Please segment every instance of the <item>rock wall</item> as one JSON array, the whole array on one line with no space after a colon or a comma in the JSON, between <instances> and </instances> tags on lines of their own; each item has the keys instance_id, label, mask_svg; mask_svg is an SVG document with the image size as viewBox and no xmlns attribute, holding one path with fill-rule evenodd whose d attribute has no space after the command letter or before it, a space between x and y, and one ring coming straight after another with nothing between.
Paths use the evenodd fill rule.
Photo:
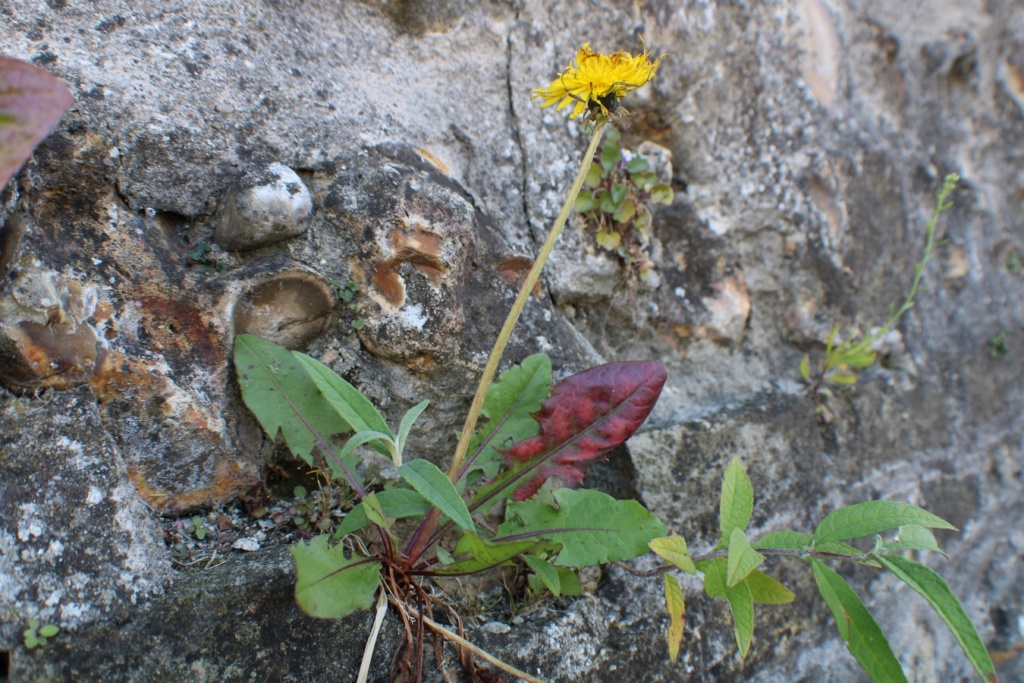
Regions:
<instances>
[{"instance_id":1,"label":"rock wall","mask_svg":"<svg viewBox=\"0 0 1024 683\"><path fill-rule=\"evenodd\" d=\"M0 50L46 68L69 83L77 103L0 196L0 509L0 672L13 680L347 680L359 664L367 616L332 625L307 619L293 606L288 563L278 546L186 571L172 565L163 516L223 509L261 485L279 458L240 402L229 361L234 334L251 331L317 355L368 394L393 421L422 397L433 403L408 451L439 462L447 458L494 335L567 189L586 141L575 123L530 101L529 90L548 83L586 40L600 51L650 49L665 56L655 82L630 96L622 144L655 157L677 194L655 214L650 251L656 277L636 278L578 222L563 237L506 355L507 363L546 350L561 376L605 359L657 358L670 368L665 393L641 434L591 476L595 486L640 499L698 550L713 541L721 476L730 458L740 456L755 484L757 528L809 528L837 506L875 498L915 502L962 529L941 539L952 560L928 556L961 598L991 649L1004 653L1003 678L1024 678L1020 649L1024 586L1021 415L1024 410L1024 13L1016 2L910 4L827 0L611 3L223 0L192 4L0 2ZM727 611L687 583L687 634L680 663L668 664L659 585L610 568L591 597L511 625L485 624L471 635L486 648L551 680L826 680L861 676L839 641L805 567L781 562L772 569L801 596L793 606L760 609L751 655L737 658ZM937 188L949 171L963 176L916 304L886 340L885 360L850 387L810 399L796 369L804 353L818 353L833 324L866 330L884 320L910 284ZM861 571L851 573L907 669L922 681L966 678L970 668L945 628L920 600L888 578ZM25 651L20 632L35 615L64 629L46 649ZM391 623L374 674L383 681L398 625Z\"/></svg>"}]
</instances>

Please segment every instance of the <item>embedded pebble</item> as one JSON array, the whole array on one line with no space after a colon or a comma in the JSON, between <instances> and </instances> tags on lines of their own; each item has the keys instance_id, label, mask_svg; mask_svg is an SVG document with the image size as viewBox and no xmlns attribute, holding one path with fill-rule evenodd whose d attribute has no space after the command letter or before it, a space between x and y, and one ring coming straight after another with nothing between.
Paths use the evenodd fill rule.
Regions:
<instances>
[{"instance_id":1,"label":"embedded pebble","mask_svg":"<svg viewBox=\"0 0 1024 683\"><path fill-rule=\"evenodd\" d=\"M302 234L307 229L312 210L312 197L307 187L294 171L281 163L274 162L261 173L247 178L229 196L224 204L215 234L215 240L222 248L230 250L249 250Z\"/></svg>"},{"instance_id":2,"label":"embedded pebble","mask_svg":"<svg viewBox=\"0 0 1024 683\"><path fill-rule=\"evenodd\" d=\"M500 635L506 634L511 630L510 626L504 623L496 621L492 621L481 626L482 630L495 634Z\"/></svg>"},{"instance_id":3,"label":"embedded pebble","mask_svg":"<svg viewBox=\"0 0 1024 683\"><path fill-rule=\"evenodd\" d=\"M237 550L252 552L260 549L260 543L255 537L244 537L237 540L232 544L231 548Z\"/></svg>"}]
</instances>

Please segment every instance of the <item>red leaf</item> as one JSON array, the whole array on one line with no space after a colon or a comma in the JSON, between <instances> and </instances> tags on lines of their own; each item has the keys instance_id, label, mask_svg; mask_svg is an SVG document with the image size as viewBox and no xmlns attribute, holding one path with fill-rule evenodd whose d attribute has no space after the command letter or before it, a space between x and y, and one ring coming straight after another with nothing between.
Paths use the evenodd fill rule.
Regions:
<instances>
[{"instance_id":1,"label":"red leaf","mask_svg":"<svg viewBox=\"0 0 1024 683\"><path fill-rule=\"evenodd\" d=\"M35 147L46 137L73 101L71 94L66 85L43 69L20 60L0 55L0 191L4 188L10 179L30 156Z\"/></svg>"},{"instance_id":2,"label":"red leaf","mask_svg":"<svg viewBox=\"0 0 1024 683\"><path fill-rule=\"evenodd\" d=\"M649 414L659 397L667 376L664 366L656 361L631 361L601 365L569 377L554 387L550 397L542 403L540 411L533 415L540 427L539 434L514 445L503 454L521 467L515 478L534 475L514 491L514 499L521 502L533 495L549 477L556 476L568 487L575 488L581 484L589 464L599 459L634 434Z\"/></svg>"}]
</instances>

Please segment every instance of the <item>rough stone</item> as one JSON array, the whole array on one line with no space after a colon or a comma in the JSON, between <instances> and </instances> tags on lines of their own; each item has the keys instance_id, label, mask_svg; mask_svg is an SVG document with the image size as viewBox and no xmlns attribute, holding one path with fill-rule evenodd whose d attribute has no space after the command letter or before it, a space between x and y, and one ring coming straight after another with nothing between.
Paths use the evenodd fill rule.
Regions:
<instances>
[{"instance_id":1,"label":"rough stone","mask_svg":"<svg viewBox=\"0 0 1024 683\"><path fill-rule=\"evenodd\" d=\"M249 250L300 235L306 230L313 207L310 192L299 176L291 169L278 162L274 162L261 173L249 179L229 193L220 214L214 238L221 247L231 250Z\"/></svg>"},{"instance_id":2,"label":"rough stone","mask_svg":"<svg viewBox=\"0 0 1024 683\"><path fill-rule=\"evenodd\" d=\"M330 623L305 619L294 606L287 551L271 543L232 552L225 566L187 572L172 570L152 513L215 508L261 484L274 449L245 410L231 376L230 353L236 331L278 329L373 398L392 423L423 397L432 402L406 452L444 462L492 340L574 174L586 139L575 124L529 100L587 40L599 50L640 49L639 34L663 61L654 83L630 95L624 145L668 150L675 202L655 213L651 250L661 281L633 287L597 251L591 234L571 226L523 314L505 363L547 350L560 377L601 360L658 358L670 369L666 389L644 432L591 473L591 482L618 495L637 495L699 551L715 541L717 496L723 468L734 455L744 460L756 487L755 529L810 528L837 506L878 497L920 503L962 529L941 539L953 562L925 556L950 582L1009 680L1024 679L1020 654L1022 602L1022 462L1024 214L1024 21L1014 0L974 4L784 0L774 3L479 3L214 0L196 8L98 1L84 8L65 2L0 4L0 43L7 54L41 64L69 84L77 102L0 198L0 525L0 656L12 680L309 680L354 678L370 616ZM668 663L659 584L609 567L594 595L500 628L470 628L470 639L550 680L857 680L858 670L837 637L804 567L794 560L769 568L800 596L793 605L759 609L752 654L738 659L726 609L685 582L688 635L677 665ZM924 270L924 287L880 360L855 386L808 397L796 371L802 355L819 356L831 326L868 330L884 321L909 287L938 184L952 170L964 178L938 228L944 244ZM218 224L239 179L258 178L274 161L294 170L311 195L313 211L302 234L237 253L216 248ZM926 681L968 678L967 662L929 609L889 579L859 568L849 573L905 665ZM43 650L25 651L19 632L33 615L58 620L63 632ZM402 630L389 619L372 676L382 681Z\"/></svg>"}]
</instances>

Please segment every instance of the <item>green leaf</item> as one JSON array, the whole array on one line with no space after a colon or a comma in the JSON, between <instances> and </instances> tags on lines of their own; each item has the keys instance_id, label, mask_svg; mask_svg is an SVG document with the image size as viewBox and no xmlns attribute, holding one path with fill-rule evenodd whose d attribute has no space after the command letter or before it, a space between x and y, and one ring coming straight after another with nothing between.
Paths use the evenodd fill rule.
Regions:
<instances>
[{"instance_id":1,"label":"green leaf","mask_svg":"<svg viewBox=\"0 0 1024 683\"><path fill-rule=\"evenodd\" d=\"M431 506L422 495L412 489L398 488L379 492L375 494L378 502L386 517L393 519L400 519L414 517L424 518ZM362 502L351 509L344 518L334 534L335 539L340 539L349 534L366 527L370 523L367 517Z\"/></svg>"},{"instance_id":2,"label":"green leaf","mask_svg":"<svg viewBox=\"0 0 1024 683\"><path fill-rule=\"evenodd\" d=\"M47 638L51 638L55 636L59 633L59 627L52 624L48 624L41 627L38 632L40 636Z\"/></svg>"},{"instance_id":3,"label":"green leaf","mask_svg":"<svg viewBox=\"0 0 1024 683\"><path fill-rule=\"evenodd\" d=\"M893 551L916 550L922 550L936 552L942 555L948 560L949 556L940 548L933 533L927 528L915 525L907 525L899 528L898 540L882 543L882 551L888 552Z\"/></svg>"},{"instance_id":4,"label":"green leaf","mask_svg":"<svg viewBox=\"0 0 1024 683\"><path fill-rule=\"evenodd\" d=\"M754 498L752 485L741 463L737 458L733 458L726 470L723 482L720 506L720 525L721 539L716 547L724 548L728 542L731 534L734 529L745 531L750 521Z\"/></svg>"},{"instance_id":5,"label":"green leaf","mask_svg":"<svg viewBox=\"0 0 1024 683\"><path fill-rule=\"evenodd\" d=\"M648 543L649 548L656 554L676 567L691 575L696 575L696 568L688 553L688 548L684 538L677 535L672 535L654 539Z\"/></svg>"},{"instance_id":6,"label":"green leaf","mask_svg":"<svg viewBox=\"0 0 1024 683\"><path fill-rule=\"evenodd\" d=\"M981 638L960 602L940 575L928 567L899 556L877 555L877 559L901 580L924 597L946 623L977 672L985 681L997 681L993 664Z\"/></svg>"},{"instance_id":7,"label":"green leaf","mask_svg":"<svg viewBox=\"0 0 1024 683\"><path fill-rule=\"evenodd\" d=\"M40 618L34 617L29 619L29 626L32 631L37 631L40 627L41 623Z\"/></svg>"},{"instance_id":8,"label":"green leaf","mask_svg":"<svg viewBox=\"0 0 1024 683\"><path fill-rule=\"evenodd\" d=\"M627 171L632 175L638 174L647 171L650 165L645 158L634 154L626 164Z\"/></svg>"},{"instance_id":9,"label":"green leaf","mask_svg":"<svg viewBox=\"0 0 1024 683\"><path fill-rule=\"evenodd\" d=\"M745 581L750 590L755 603L773 605L790 603L795 599L795 595L775 579L755 569L747 577Z\"/></svg>"},{"instance_id":10,"label":"green leaf","mask_svg":"<svg viewBox=\"0 0 1024 683\"><path fill-rule=\"evenodd\" d=\"M667 610L670 617L670 624L667 636L670 658L672 662L676 661L684 634L685 620L685 603L683 593L677 579L673 576L667 573L663 575L664 591Z\"/></svg>"},{"instance_id":11,"label":"green leaf","mask_svg":"<svg viewBox=\"0 0 1024 683\"><path fill-rule=\"evenodd\" d=\"M599 157L599 161L602 167L606 170L611 170L617 166L622 157L621 148L617 141L607 137L603 144Z\"/></svg>"},{"instance_id":12,"label":"green leaf","mask_svg":"<svg viewBox=\"0 0 1024 683\"><path fill-rule=\"evenodd\" d=\"M563 545L554 564L578 568L614 561L624 561L646 553L651 540L666 533L664 525L634 500L619 501L599 491L584 489L559 489L553 493L559 504L558 510L541 501L529 500L519 503L509 503L506 508L506 519L499 528L496 540L542 539Z\"/></svg>"},{"instance_id":13,"label":"green leaf","mask_svg":"<svg viewBox=\"0 0 1024 683\"><path fill-rule=\"evenodd\" d=\"M955 527L935 515L913 505L888 501L867 501L837 510L826 517L818 526L813 535L816 545L826 541L836 541L872 535L907 525L914 525L931 528L955 530Z\"/></svg>"},{"instance_id":14,"label":"green leaf","mask_svg":"<svg viewBox=\"0 0 1024 683\"><path fill-rule=\"evenodd\" d=\"M321 362L303 353L292 351L292 355L297 359L334 409L354 431L376 431L392 436L391 431L383 417L373 404L358 390Z\"/></svg>"},{"instance_id":15,"label":"green leaf","mask_svg":"<svg viewBox=\"0 0 1024 683\"><path fill-rule=\"evenodd\" d=\"M531 415L539 411L543 401L549 397L552 377L550 358L544 353L528 356L522 363L503 372L496 383L489 388L480 414L488 419L478 430L470 444L469 451L472 455L463 466L459 474L459 480L474 470L481 470L485 478L492 479L498 472L502 459L498 449L508 448L512 443L534 437L539 432L539 425Z\"/></svg>"},{"instance_id":16,"label":"green leaf","mask_svg":"<svg viewBox=\"0 0 1024 683\"><path fill-rule=\"evenodd\" d=\"M629 175L631 180L638 188L649 193L650 189L658 182L658 178L656 174L649 171Z\"/></svg>"},{"instance_id":17,"label":"green leaf","mask_svg":"<svg viewBox=\"0 0 1024 683\"><path fill-rule=\"evenodd\" d=\"M628 194L630 189L628 185L622 184L614 184L610 191L611 201L618 207Z\"/></svg>"},{"instance_id":18,"label":"green leaf","mask_svg":"<svg viewBox=\"0 0 1024 683\"><path fill-rule=\"evenodd\" d=\"M589 190L583 189L575 200L574 207L575 211L580 214L584 214L597 208L598 204L594 197L593 193ZM595 166L591 166L592 169L601 167Z\"/></svg>"},{"instance_id":19,"label":"green leaf","mask_svg":"<svg viewBox=\"0 0 1024 683\"><path fill-rule=\"evenodd\" d=\"M597 188L601 183L603 176L604 168L599 164L592 164L588 170L585 180L585 185L590 188Z\"/></svg>"},{"instance_id":20,"label":"green leaf","mask_svg":"<svg viewBox=\"0 0 1024 683\"><path fill-rule=\"evenodd\" d=\"M25 648L30 650L44 643L39 640L34 632L25 632L23 635Z\"/></svg>"},{"instance_id":21,"label":"green leaf","mask_svg":"<svg viewBox=\"0 0 1024 683\"><path fill-rule=\"evenodd\" d=\"M656 204L670 205L674 199L674 192L670 185L664 184L660 184L650 188L651 201Z\"/></svg>"},{"instance_id":22,"label":"green leaf","mask_svg":"<svg viewBox=\"0 0 1024 683\"><path fill-rule=\"evenodd\" d=\"M412 427L422 412L429 404L429 400L424 400L409 409L403 417L400 423L398 433L396 438L397 456L396 464L401 466L401 457L404 451L405 444Z\"/></svg>"},{"instance_id":23,"label":"green leaf","mask_svg":"<svg viewBox=\"0 0 1024 683\"><path fill-rule=\"evenodd\" d=\"M353 553L350 558L345 556L344 546L340 544L331 547L328 535L319 535L306 544L301 542L289 548L295 559L298 577L295 590L296 600L300 608L307 614L314 617L337 619L348 615L357 609L369 609L373 603L379 580L380 562Z\"/></svg>"},{"instance_id":24,"label":"green leaf","mask_svg":"<svg viewBox=\"0 0 1024 683\"><path fill-rule=\"evenodd\" d=\"M390 530L391 523L395 520L388 519L375 493L369 493L362 501L363 510L369 522L381 527L386 530Z\"/></svg>"},{"instance_id":25,"label":"green leaf","mask_svg":"<svg viewBox=\"0 0 1024 683\"><path fill-rule=\"evenodd\" d=\"M579 577L571 568L556 566L555 569L558 575L560 584L561 592L562 596L578 596L582 595L582 589Z\"/></svg>"},{"instance_id":26,"label":"green leaf","mask_svg":"<svg viewBox=\"0 0 1024 683\"><path fill-rule=\"evenodd\" d=\"M415 459L399 467L399 475L433 505L464 531L474 531L475 527L467 506L447 476L429 461L422 459Z\"/></svg>"},{"instance_id":27,"label":"green leaf","mask_svg":"<svg viewBox=\"0 0 1024 683\"><path fill-rule=\"evenodd\" d=\"M312 450L316 445L332 464L341 470L347 483L358 491L362 491L362 484L355 471L353 463L336 463L331 436L352 430L351 426L331 406L295 356L282 347L251 335L239 335L235 341L234 360L243 399L270 437L275 439L279 432L292 453L312 464Z\"/></svg>"},{"instance_id":28,"label":"green leaf","mask_svg":"<svg viewBox=\"0 0 1024 683\"><path fill-rule=\"evenodd\" d=\"M726 599L729 604L734 623L734 634L741 657L745 657L749 649L754 627L754 602L752 593L746 582L742 582L733 587L729 587L727 583L727 567L725 558L697 563L697 567L704 573L705 592L711 597L721 597Z\"/></svg>"},{"instance_id":29,"label":"green leaf","mask_svg":"<svg viewBox=\"0 0 1024 683\"><path fill-rule=\"evenodd\" d=\"M615 251L621 243L622 236L618 231L601 228L596 232L596 241L600 246L609 251Z\"/></svg>"},{"instance_id":30,"label":"green leaf","mask_svg":"<svg viewBox=\"0 0 1024 683\"><path fill-rule=\"evenodd\" d=\"M834 615L841 639L845 642L851 653L872 680L878 683L907 681L905 675L887 640L863 603L842 577L819 560L811 558L812 569L820 593Z\"/></svg>"},{"instance_id":31,"label":"green leaf","mask_svg":"<svg viewBox=\"0 0 1024 683\"><path fill-rule=\"evenodd\" d=\"M636 205L631 199L624 199L619 205L612 217L616 221L620 223L627 223L636 215Z\"/></svg>"},{"instance_id":32,"label":"green leaf","mask_svg":"<svg viewBox=\"0 0 1024 683\"><path fill-rule=\"evenodd\" d=\"M830 373L826 376L826 380L841 385L854 385L857 381L857 375L850 372L835 371Z\"/></svg>"},{"instance_id":33,"label":"green leaf","mask_svg":"<svg viewBox=\"0 0 1024 683\"><path fill-rule=\"evenodd\" d=\"M537 576L550 593L557 597L561 595L561 582L556 567L545 560L539 557L531 555L523 555L522 559Z\"/></svg>"},{"instance_id":34,"label":"green leaf","mask_svg":"<svg viewBox=\"0 0 1024 683\"><path fill-rule=\"evenodd\" d=\"M362 431L356 433L348 440L338 456L338 460L350 471L354 471L356 462L351 456L355 449L365 444L383 443L386 450L397 463L397 447L389 434L373 431ZM328 460L334 477L343 479L346 475L346 471L333 459Z\"/></svg>"},{"instance_id":35,"label":"green leaf","mask_svg":"<svg viewBox=\"0 0 1024 683\"><path fill-rule=\"evenodd\" d=\"M436 556L439 562L443 565L450 565L455 562L454 558L450 553L442 547L438 546L435 549Z\"/></svg>"},{"instance_id":36,"label":"green leaf","mask_svg":"<svg viewBox=\"0 0 1024 683\"><path fill-rule=\"evenodd\" d=\"M764 556L752 548L745 532L735 527L730 534L727 561L727 585L732 588L743 581L751 571L764 562Z\"/></svg>"},{"instance_id":37,"label":"green leaf","mask_svg":"<svg viewBox=\"0 0 1024 683\"><path fill-rule=\"evenodd\" d=\"M612 193L607 190L602 189L598 195L599 207L602 212L609 214L613 213L617 207L617 203L614 199Z\"/></svg>"},{"instance_id":38,"label":"green leaf","mask_svg":"<svg viewBox=\"0 0 1024 683\"><path fill-rule=\"evenodd\" d=\"M808 382L812 381L811 380L810 371L810 357L806 354L801 361L799 367L800 374L803 379Z\"/></svg>"},{"instance_id":39,"label":"green leaf","mask_svg":"<svg viewBox=\"0 0 1024 683\"><path fill-rule=\"evenodd\" d=\"M753 547L758 550L769 549L784 549L805 552L816 551L848 556L858 562L872 566L879 566L873 561L865 561L862 557L865 553L854 547L838 541L815 543L813 535L789 530L780 530L765 535L754 542Z\"/></svg>"},{"instance_id":40,"label":"green leaf","mask_svg":"<svg viewBox=\"0 0 1024 683\"><path fill-rule=\"evenodd\" d=\"M460 575L476 573L507 563L520 554L546 546L535 539L530 539L504 543L492 543L483 540L473 533L466 533L457 541L453 554L457 560L445 567L433 569L434 573L441 575Z\"/></svg>"},{"instance_id":41,"label":"green leaf","mask_svg":"<svg viewBox=\"0 0 1024 683\"><path fill-rule=\"evenodd\" d=\"M852 367L861 369L871 366L875 361L878 355L874 352L865 350L847 355L841 360Z\"/></svg>"}]
</instances>

